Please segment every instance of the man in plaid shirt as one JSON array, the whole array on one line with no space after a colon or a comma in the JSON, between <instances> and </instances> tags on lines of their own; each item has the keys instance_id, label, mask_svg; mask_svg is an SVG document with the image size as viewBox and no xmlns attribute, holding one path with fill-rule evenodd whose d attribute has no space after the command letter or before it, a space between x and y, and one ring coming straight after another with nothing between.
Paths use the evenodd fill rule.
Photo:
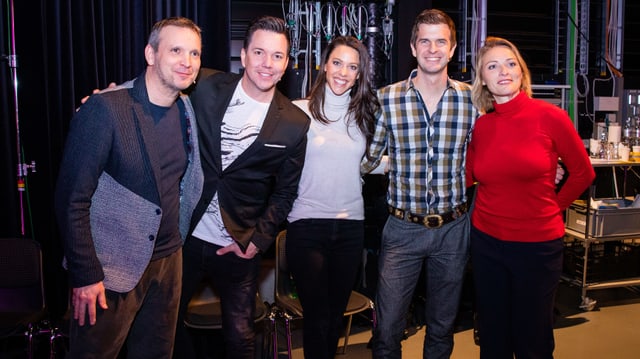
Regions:
<instances>
[{"instance_id":1,"label":"man in plaid shirt","mask_svg":"<svg viewBox=\"0 0 640 359\"><path fill-rule=\"evenodd\" d=\"M376 167L386 148L389 158L389 177L388 202L390 215L383 229L379 261L379 278L376 297L377 322L373 342L373 358L401 358L401 342L406 323L406 316L423 264L425 269L426 305L426 334L423 352L423 358L449 358L453 348L453 330L463 283L463 276L469 253L469 226L465 190L465 155L473 124L478 114L471 101L470 86L448 78L447 65L456 49L456 31L452 19L442 11L429 9L418 15L413 26L411 48L418 64L408 79L382 88L378 94L382 108L371 149L374 161L362 164L365 171Z\"/></svg>"}]
</instances>

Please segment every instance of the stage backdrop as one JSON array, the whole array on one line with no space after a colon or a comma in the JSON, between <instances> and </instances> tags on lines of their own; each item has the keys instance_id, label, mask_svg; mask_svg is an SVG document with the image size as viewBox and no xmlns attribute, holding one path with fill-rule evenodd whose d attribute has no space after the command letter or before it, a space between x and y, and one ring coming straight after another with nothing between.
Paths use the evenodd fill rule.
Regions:
<instances>
[{"instance_id":1,"label":"stage backdrop","mask_svg":"<svg viewBox=\"0 0 640 359\"><path fill-rule=\"evenodd\" d=\"M4 0L0 6L0 52L4 58L0 65L0 117L0 237L31 237L39 241L43 246L47 297L53 316L66 310L66 280L60 265L62 256L56 223L52 209L54 187L62 151L70 120L81 99L95 88L103 88L110 82L121 82L136 76L145 68L143 50L152 24L163 17L184 16L192 19L203 28L203 66L229 70L229 1L189 0ZM20 151L23 164L35 161L35 173L26 174L26 188L20 202L17 188L18 146L16 142L18 127L20 134ZM13 61L6 61L5 55L13 54L11 45L15 45L18 111L15 110L14 84L11 69ZM13 30L11 24L11 8L13 8Z\"/></svg>"}]
</instances>

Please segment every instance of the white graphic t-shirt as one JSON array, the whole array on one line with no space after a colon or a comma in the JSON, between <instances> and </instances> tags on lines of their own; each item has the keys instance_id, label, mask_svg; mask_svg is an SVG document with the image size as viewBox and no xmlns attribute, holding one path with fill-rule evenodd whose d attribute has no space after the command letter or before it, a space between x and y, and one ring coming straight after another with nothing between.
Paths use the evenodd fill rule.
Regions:
<instances>
[{"instance_id":1,"label":"white graphic t-shirt","mask_svg":"<svg viewBox=\"0 0 640 359\"><path fill-rule=\"evenodd\" d=\"M223 171L234 161L254 142L260 131L270 104L256 101L247 95L239 82L225 113L221 128L221 163ZM215 193L205 213L196 226L193 233L194 236L203 240L223 247L233 243L233 239L226 229L221 217L218 199L218 193Z\"/></svg>"}]
</instances>

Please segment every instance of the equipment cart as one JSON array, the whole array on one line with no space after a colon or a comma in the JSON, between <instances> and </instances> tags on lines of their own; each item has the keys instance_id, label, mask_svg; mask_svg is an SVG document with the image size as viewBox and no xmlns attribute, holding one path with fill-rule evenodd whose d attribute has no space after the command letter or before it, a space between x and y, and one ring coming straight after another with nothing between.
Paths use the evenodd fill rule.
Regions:
<instances>
[{"instance_id":1,"label":"equipment cart","mask_svg":"<svg viewBox=\"0 0 640 359\"><path fill-rule=\"evenodd\" d=\"M595 184L588 189L588 199L576 201L567 209L565 222L566 228L563 279L581 287L581 301L580 308L587 311L593 310L597 302L587 296L587 291L599 289L640 285L640 208L591 208L591 200L596 199ZM597 167L610 167L612 171L616 198L610 200L624 201L627 188L627 175L631 174L638 176L639 162L627 162L592 159L592 166ZM617 171L622 171L624 177L622 195L618 194Z\"/></svg>"}]
</instances>

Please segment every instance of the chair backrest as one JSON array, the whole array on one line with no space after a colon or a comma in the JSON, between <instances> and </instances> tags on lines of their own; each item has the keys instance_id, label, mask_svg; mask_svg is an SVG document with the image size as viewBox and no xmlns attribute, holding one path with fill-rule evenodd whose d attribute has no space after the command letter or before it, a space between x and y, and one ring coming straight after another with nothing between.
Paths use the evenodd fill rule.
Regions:
<instances>
[{"instance_id":1,"label":"chair backrest","mask_svg":"<svg viewBox=\"0 0 640 359\"><path fill-rule=\"evenodd\" d=\"M39 243L33 239L19 238L0 238L0 312L12 313L19 312L35 312L44 310L45 304L42 273L42 255Z\"/></svg>"},{"instance_id":2,"label":"chair backrest","mask_svg":"<svg viewBox=\"0 0 640 359\"><path fill-rule=\"evenodd\" d=\"M286 230L282 230L276 237L276 256L275 291L275 300L277 305L279 301L286 301L297 300L297 293L295 293L295 285L291 277L288 267L286 253Z\"/></svg>"},{"instance_id":3,"label":"chair backrest","mask_svg":"<svg viewBox=\"0 0 640 359\"><path fill-rule=\"evenodd\" d=\"M189 327L200 329L221 329L223 320L222 311L222 304L218 293L208 278L205 278L200 285L194 294L188 305L187 312L185 315L184 324ZM265 318L268 314L268 310L258 291L256 294L256 308L254 321L257 322Z\"/></svg>"},{"instance_id":4,"label":"chair backrest","mask_svg":"<svg viewBox=\"0 0 640 359\"><path fill-rule=\"evenodd\" d=\"M276 240L276 251L277 269L283 273L288 273L288 266L286 256L286 236L287 230L283 230L278 233Z\"/></svg>"}]
</instances>

